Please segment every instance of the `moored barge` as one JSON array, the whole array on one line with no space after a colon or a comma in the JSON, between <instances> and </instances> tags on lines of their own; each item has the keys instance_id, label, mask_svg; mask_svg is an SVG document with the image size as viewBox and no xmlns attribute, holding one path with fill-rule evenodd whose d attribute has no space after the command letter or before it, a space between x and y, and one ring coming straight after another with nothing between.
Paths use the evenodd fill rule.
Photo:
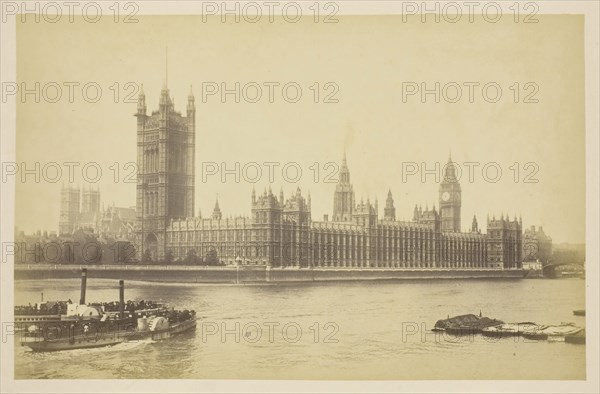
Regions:
<instances>
[{"instance_id":1,"label":"moored barge","mask_svg":"<svg viewBox=\"0 0 600 394\"><path fill-rule=\"evenodd\" d=\"M449 334L454 335L471 335L479 333L485 328L499 325L505 323L502 321L482 316L481 311L479 316L472 314L461 315L441 320L438 320L435 324L433 331L444 331Z\"/></svg>"},{"instance_id":2,"label":"moored barge","mask_svg":"<svg viewBox=\"0 0 600 394\"><path fill-rule=\"evenodd\" d=\"M489 327L482 329L482 335L489 337L494 337L498 338L503 337L520 336L528 332L532 332L540 327L536 324L531 322L521 322L519 323L507 323Z\"/></svg>"}]
</instances>

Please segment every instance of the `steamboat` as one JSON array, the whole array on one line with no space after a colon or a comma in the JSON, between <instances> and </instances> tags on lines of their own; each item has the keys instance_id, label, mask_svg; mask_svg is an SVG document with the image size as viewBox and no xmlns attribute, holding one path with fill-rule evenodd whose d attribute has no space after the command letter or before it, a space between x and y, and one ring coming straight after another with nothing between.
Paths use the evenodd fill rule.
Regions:
<instances>
[{"instance_id":1,"label":"steamboat","mask_svg":"<svg viewBox=\"0 0 600 394\"><path fill-rule=\"evenodd\" d=\"M180 311L170 308L167 304L143 301L135 302L129 301L125 304L124 289L124 280L119 280L119 302L113 302L89 304L85 302L87 279L87 269L82 269L80 304L69 302L60 303L66 307L65 313L34 321L29 326L27 322L22 323L21 345L28 347L34 351L55 351L110 346L142 339L163 340L177 334L193 330L196 326L196 316L195 311L184 310Z\"/></svg>"}]
</instances>

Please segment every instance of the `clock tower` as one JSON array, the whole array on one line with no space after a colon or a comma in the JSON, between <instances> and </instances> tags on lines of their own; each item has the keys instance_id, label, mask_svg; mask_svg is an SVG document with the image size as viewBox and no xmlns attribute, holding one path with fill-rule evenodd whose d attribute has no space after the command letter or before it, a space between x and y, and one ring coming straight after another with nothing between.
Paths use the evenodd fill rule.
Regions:
<instances>
[{"instance_id":1,"label":"clock tower","mask_svg":"<svg viewBox=\"0 0 600 394\"><path fill-rule=\"evenodd\" d=\"M439 198L441 222L441 230L444 231L461 232L461 190L456 171L456 167L450 156L447 163L443 169L443 178L440 184L439 191Z\"/></svg>"}]
</instances>

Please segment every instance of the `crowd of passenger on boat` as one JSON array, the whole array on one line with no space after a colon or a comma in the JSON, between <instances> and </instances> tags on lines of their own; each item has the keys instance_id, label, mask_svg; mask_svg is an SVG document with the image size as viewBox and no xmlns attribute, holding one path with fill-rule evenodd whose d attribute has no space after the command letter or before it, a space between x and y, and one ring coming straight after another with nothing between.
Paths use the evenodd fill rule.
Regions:
<instances>
[{"instance_id":1,"label":"crowd of passenger on boat","mask_svg":"<svg viewBox=\"0 0 600 394\"><path fill-rule=\"evenodd\" d=\"M185 310L170 310L166 308L164 304L155 301L145 300L136 301L128 300L124 306L124 311L131 317L148 317L152 315L165 317L172 323L182 322L190 319L195 315L195 311ZM72 304L70 298L68 301L50 302L24 306L15 306L15 315L21 316L32 315L62 315L67 314L68 304ZM105 313L110 312L120 312L120 306L118 301L100 302L89 303L88 305L99 309Z\"/></svg>"},{"instance_id":2,"label":"crowd of passenger on boat","mask_svg":"<svg viewBox=\"0 0 600 394\"><path fill-rule=\"evenodd\" d=\"M161 308L163 304L153 301L145 301L147 300L134 301L130 300L125 303L124 308L125 311L133 313L135 311L153 309ZM90 303L89 305L101 308L105 312L118 312L120 309L119 301L113 301L111 302L102 302Z\"/></svg>"},{"instance_id":3,"label":"crowd of passenger on boat","mask_svg":"<svg viewBox=\"0 0 600 394\"><path fill-rule=\"evenodd\" d=\"M67 310L67 304L71 303L70 299L69 301L63 302L65 301L53 302L46 302L39 304L37 303L33 305L30 303L25 306L15 306L14 310L14 314L19 316L30 315L55 315L66 314Z\"/></svg>"},{"instance_id":4,"label":"crowd of passenger on boat","mask_svg":"<svg viewBox=\"0 0 600 394\"><path fill-rule=\"evenodd\" d=\"M166 316L169 322L174 323L183 322L189 320L195 315L195 311L190 311L186 309L182 311L174 310L168 312L167 316Z\"/></svg>"}]
</instances>

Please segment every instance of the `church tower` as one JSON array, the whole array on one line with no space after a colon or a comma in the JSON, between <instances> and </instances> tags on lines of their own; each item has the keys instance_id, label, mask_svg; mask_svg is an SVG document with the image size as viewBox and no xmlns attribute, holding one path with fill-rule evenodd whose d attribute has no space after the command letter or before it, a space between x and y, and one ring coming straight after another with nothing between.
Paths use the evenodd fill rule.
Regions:
<instances>
[{"instance_id":1,"label":"church tower","mask_svg":"<svg viewBox=\"0 0 600 394\"><path fill-rule=\"evenodd\" d=\"M395 212L394 201L392 196L391 189L390 189L387 196L386 203L384 210L384 219L387 220L394 221L395 219Z\"/></svg>"},{"instance_id":2,"label":"church tower","mask_svg":"<svg viewBox=\"0 0 600 394\"><path fill-rule=\"evenodd\" d=\"M194 97L191 91L188 97L186 116L175 110L166 82L160 94L159 109L148 115L143 87L139 95L136 114L137 122L137 154L138 176L136 205L138 242L140 246L138 256L145 260L161 261L165 257L166 230L172 219L194 217L195 120L195 108Z\"/></svg>"},{"instance_id":3,"label":"church tower","mask_svg":"<svg viewBox=\"0 0 600 394\"><path fill-rule=\"evenodd\" d=\"M256 246L250 253L250 257L259 262L270 265L277 265L281 264L283 254L282 247L284 244L281 237L282 221L282 206L272 192L271 187L269 187L269 191L265 190L263 194L257 197L254 188L252 194L252 206L251 210L252 214L252 230L250 234L252 243Z\"/></svg>"},{"instance_id":4,"label":"church tower","mask_svg":"<svg viewBox=\"0 0 600 394\"><path fill-rule=\"evenodd\" d=\"M441 230L444 231L461 232L461 188L457 177L456 168L450 156L447 163L444 167L444 174L439 189L439 197L441 221Z\"/></svg>"},{"instance_id":5,"label":"church tower","mask_svg":"<svg viewBox=\"0 0 600 394\"><path fill-rule=\"evenodd\" d=\"M222 218L222 214L219 206L218 199L217 199L213 210L212 217L213 220L221 220Z\"/></svg>"},{"instance_id":6,"label":"church tower","mask_svg":"<svg viewBox=\"0 0 600 394\"><path fill-rule=\"evenodd\" d=\"M479 232L478 223L476 216L474 214L471 228L471 232L477 233Z\"/></svg>"},{"instance_id":7,"label":"church tower","mask_svg":"<svg viewBox=\"0 0 600 394\"><path fill-rule=\"evenodd\" d=\"M334 198L333 221L340 222L348 222L352 221L352 217L354 204L354 195L353 188L350 182L350 173L347 164L345 151L344 153L342 164L340 170L338 183L335 190Z\"/></svg>"},{"instance_id":8,"label":"church tower","mask_svg":"<svg viewBox=\"0 0 600 394\"><path fill-rule=\"evenodd\" d=\"M64 184L61 189L61 197L59 223L59 235L69 235L73 233L77 219L80 213L80 189L69 184L65 188Z\"/></svg>"},{"instance_id":9,"label":"church tower","mask_svg":"<svg viewBox=\"0 0 600 394\"><path fill-rule=\"evenodd\" d=\"M96 187L83 187L81 194L81 212L84 213L90 212L91 213L100 213L100 190Z\"/></svg>"}]
</instances>

